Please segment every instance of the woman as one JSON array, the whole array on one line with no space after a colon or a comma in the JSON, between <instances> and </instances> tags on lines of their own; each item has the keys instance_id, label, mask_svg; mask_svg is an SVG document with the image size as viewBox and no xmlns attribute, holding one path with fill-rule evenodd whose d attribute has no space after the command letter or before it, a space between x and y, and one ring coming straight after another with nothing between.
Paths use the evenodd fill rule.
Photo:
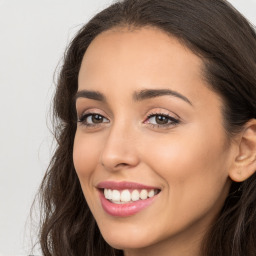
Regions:
<instances>
[{"instance_id":1,"label":"woman","mask_svg":"<svg viewBox=\"0 0 256 256\"><path fill-rule=\"evenodd\" d=\"M167 255L248 256L256 255L256 204L256 37L255 32L245 19L227 1L195 0L125 0L112 5L95 16L79 31L66 52L54 100L54 112L56 119L56 137L58 145L41 187L42 215L40 238L43 255L98 255L123 255L127 256L148 255Z\"/></svg>"}]
</instances>

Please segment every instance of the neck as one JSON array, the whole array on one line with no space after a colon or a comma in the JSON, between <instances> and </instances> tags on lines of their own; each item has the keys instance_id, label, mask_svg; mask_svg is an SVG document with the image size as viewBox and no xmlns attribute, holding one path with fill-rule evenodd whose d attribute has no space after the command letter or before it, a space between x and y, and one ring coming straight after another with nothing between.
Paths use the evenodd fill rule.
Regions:
<instances>
[{"instance_id":1,"label":"neck","mask_svg":"<svg viewBox=\"0 0 256 256\"><path fill-rule=\"evenodd\" d=\"M185 232L182 232L170 238L154 244L147 247L141 248L124 249L124 256L154 256L158 255L165 256L200 256L202 255L201 251L201 247L203 239L205 235L205 230L196 225Z\"/></svg>"}]
</instances>

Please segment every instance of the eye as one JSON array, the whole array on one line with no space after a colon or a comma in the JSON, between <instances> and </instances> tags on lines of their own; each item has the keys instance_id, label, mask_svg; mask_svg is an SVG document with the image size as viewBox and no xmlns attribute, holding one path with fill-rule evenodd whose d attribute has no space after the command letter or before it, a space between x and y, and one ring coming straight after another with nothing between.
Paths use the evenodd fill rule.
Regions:
<instances>
[{"instance_id":1,"label":"eye","mask_svg":"<svg viewBox=\"0 0 256 256\"><path fill-rule=\"evenodd\" d=\"M87 113L89 114L85 114L80 117L78 121L79 122L86 126L95 126L99 125L103 123L109 123L109 120L103 116L99 114L95 113Z\"/></svg>"},{"instance_id":2,"label":"eye","mask_svg":"<svg viewBox=\"0 0 256 256\"><path fill-rule=\"evenodd\" d=\"M166 124L170 122L168 121L170 121L168 117L163 115L156 115L154 116L153 116L149 118L149 122L152 123L161 125L165 125Z\"/></svg>"},{"instance_id":3,"label":"eye","mask_svg":"<svg viewBox=\"0 0 256 256\"><path fill-rule=\"evenodd\" d=\"M145 123L152 125L154 127L167 127L167 128L171 126L176 125L180 122L178 119L174 118L171 116L167 114L162 114L158 113L156 114L150 114L147 118L146 122Z\"/></svg>"}]
</instances>

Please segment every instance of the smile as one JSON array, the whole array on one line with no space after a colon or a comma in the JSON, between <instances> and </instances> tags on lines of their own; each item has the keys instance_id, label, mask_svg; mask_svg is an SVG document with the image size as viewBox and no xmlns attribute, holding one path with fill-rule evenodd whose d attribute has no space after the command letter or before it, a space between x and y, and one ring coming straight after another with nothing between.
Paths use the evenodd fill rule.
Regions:
<instances>
[{"instance_id":1,"label":"smile","mask_svg":"<svg viewBox=\"0 0 256 256\"><path fill-rule=\"evenodd\" d=\"M141 211L152 203L160 192L161 190L157 188L143 185L142 184L127 182L114 182L111 181L107 182L102 182L98 185L100 200L104 211L110 215L118 217L125 217L133 215Z\"/></svg>"},{"instance_id":2,"label":"smile","mask_svg":"<svg viewBox=\"0 0 256 256\"><path fill-rule=\"evenodd\" d=\"M140 200L145 200L152 197L158 193L158 190L154 189L148 190L144 189L138 190L139 189L132 190L126 189L121 191L117 190L108 189L104 189L104 194L105 198L111 201L112 203L119 204L131 203Z\"/></svg>"}]
</instances>

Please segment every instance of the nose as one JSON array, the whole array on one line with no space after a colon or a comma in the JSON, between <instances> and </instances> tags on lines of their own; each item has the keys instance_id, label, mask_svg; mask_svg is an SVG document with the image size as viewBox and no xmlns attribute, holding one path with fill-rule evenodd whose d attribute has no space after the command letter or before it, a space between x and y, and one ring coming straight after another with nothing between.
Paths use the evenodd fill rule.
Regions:
<instances>
[{"instance_id":1,"label":"nose","mask_svg":"<svg viewBox=\"0 0 256 256\"><path fill-rule=\"evenodd\" d=\"M111 171L118 171L124 169L128 169L137 166L139 162L139 157L137 152L136 143L137 139L136 132L132 131L132 127L127 128L123 127L124 125L119 126L115 124L110 130L107 136L101 155L100 163L106 170Z\"/></svg>"}]
</instances>

